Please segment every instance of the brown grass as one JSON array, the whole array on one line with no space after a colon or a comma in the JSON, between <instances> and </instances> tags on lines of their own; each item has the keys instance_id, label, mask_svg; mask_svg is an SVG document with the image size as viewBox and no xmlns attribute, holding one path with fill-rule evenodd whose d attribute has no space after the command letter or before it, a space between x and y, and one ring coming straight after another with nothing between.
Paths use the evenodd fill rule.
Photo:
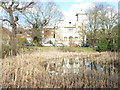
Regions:
<instances>
[{"instance_id":1,"label":"brown grass","mask_svg":"<svg viewBox=\"0 0 120 90\"><path fill-rule=\"evenodd\" d=\"M106 60L108 63L111 59L112 56L113 63L116 59L116 57L113 57L111 52L111 57L110 56L108 53L108 52L99 53L95 52L94 53L88 52L83 52L85 53L79 52L81 53L71 52L65 52L53 50L54 51L38 51L32 52L28 54L22 54L15 57L10 57L0 60L2 65L2 71L1 78L2 78L0 81L2 83L2 87L5 88L71 88L75 87L80 88L101 87L118 87L118 75L116 74L112 75L105 74L104 72L98 71L93 70L92 72L89 70L84 70L80 73L76 75L72 74L61 75L57 75L53 76L48 74L45 70L42 65L42 62L49 60L56 59L54 58L72 57L77 57L75 56L84 57L95 57L91 60L95 60L96 57L97 58L97 62L101 62L104 60ZM102 59L104 58L108 58L106 59ZM114 56L117 54L113 53L115 54Z\"/></svg>"}]
</instances>

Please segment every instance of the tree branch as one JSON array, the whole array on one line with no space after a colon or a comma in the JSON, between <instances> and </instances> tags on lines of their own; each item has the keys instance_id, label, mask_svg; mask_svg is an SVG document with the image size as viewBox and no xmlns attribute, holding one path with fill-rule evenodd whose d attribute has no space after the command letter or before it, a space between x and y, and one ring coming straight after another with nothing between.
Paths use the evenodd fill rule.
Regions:
<instances>
[{"instance_id":1,"label":"tree branch","mask_svg":"<svg viewBox=\"0 0 120 90\"><path fill-rule=\"evenodd\" d=\"M33 23L32 23L27 15L23 13L23 14L26 18L27 22L33 25Z\"/></svg>"},{"instance_id":2,"label":"tree branch","mask_svg":"<svg viewBox=\"0 0 120 90\"><path fill-rule=\"evenodd\" d=\"M0 2L0 6L6 11L9 12L10 10L11 9L7 8L5 4L7 2Z\"/></svg>"},{"instance_id":3,"label":"tree branch","mask_svg":"<svg viewBox=\"0 0 120 90\"><path fill-rule=\"evenodd\" d=\"M6 9L5 4L5 2L0 2L0 5L1 7Z\"/></svg>"},{"instance_id":4,"label":"tree branch","mask_svg":"<svg viewBox=\"0 0 120 90\"><path fill-rule=\"evenodd\" d=\"M12 2L10 6L9 7L9 8L13 8L11 7L13 6L15 2Z\"/></svg>"},{"instance_id":5,"label":"tree branch","mask_svg":"<svg viewBox=\"0 0 120 90\"><path fill-rule=\"evenodd\" d=\"M14 9L18 8L19 4L19 3L13 7Z\"/></svg>"},{"instance_id":6,"label":"tree branch","mask_svg":"<svg viewBox=\"0 0 120 90\"><path fill-rule=\"evenodd\" d=\"M11 22L7 19L0 19L0 20L9 22L11 25Z\"/></svg>"},{"instance_id":7,"label":"tree branch","mask_svg":"<svg viewBox=\"0 0 120 90\"><path fill-rule=\"evenodd\" d=\"M33 3L35 2L30 2L29 4L21 8L16 7L15 9L22 12L23 11L31 5L35 4Z\"/></svg>"}]
</instances>

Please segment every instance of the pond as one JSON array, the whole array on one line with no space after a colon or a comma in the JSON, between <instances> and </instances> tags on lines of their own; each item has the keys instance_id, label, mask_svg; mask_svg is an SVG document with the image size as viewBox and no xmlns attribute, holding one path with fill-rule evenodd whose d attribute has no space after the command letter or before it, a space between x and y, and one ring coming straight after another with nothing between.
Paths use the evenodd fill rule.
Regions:
<instances>
[{"instance_id":1,"label":"pond","mask_svg":"<svg viewBox=\"0 0 120 90\"><path fill-rule=\"evenodd\" d=\"M81 58L78 57L74 58L64 58L60 60L51 60L45 63L44 66L45 69L49 74L54 75L61 75L69 73L70 74L79 74L79 73L84 71L85 70L92 70L90 71L94 70L99 71L97 70L102 71L106 73L113 74L118 72L118 69L115 68L114 65L108 65L106 64L100 65L95 62L91 61L93 60L88 60L91 59L87 57L85 58Z\"/></svg>"}]
</instances>

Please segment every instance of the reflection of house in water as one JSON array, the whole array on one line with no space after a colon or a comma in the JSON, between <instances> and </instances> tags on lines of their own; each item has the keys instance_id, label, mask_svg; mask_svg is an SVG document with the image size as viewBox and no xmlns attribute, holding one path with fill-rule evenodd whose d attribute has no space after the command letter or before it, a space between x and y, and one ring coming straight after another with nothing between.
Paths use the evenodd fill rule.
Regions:
<instances>
[{"instance_id":1,"label":"reflection of house in water","mask_svg":"<svg viewBox=\"0 0 120 90\"><path fill-rule=\"evenodd\" d=\"M79 58L71 59L64 58L61 62L57 62L57 64L54 60L54 62L48 62L46 66L46 71L47 71L51 74L57 73L55 74L62 73L60 74L65 73L78 73L80 68L80 65ZM57 60L56 59L56 61L57 61Z\"/></svg>"},{"instance_id":2,"label":"reflection of house in water","mask_svg":"<svg viewBox=\"0 0 120 90\"><path fill-rule=\"evenodd\" d=\"M53 62L48 62L45 66L45 70L47 71L51 74L55 74L55 71L56 73L59 65L57 63Z\"/></svg>"},{"instance_id":3,"label":"reflection of house in water","mask_svg":"<svg viewBox=\"0 0 120 90\"><path fill-rule=\"evenodd\" d=\"M79 58L74 58L76 59L65 59L62 61L66 63L63 63L63 73L78 73L79 71L80 66L79 62Z\"/></svg>"},{"instance_id":4,"label":"reflection of house in water","mask_svg":"<svg viewBox=\"0 0 120 90\"><path fill-rule=\"evenodd\" d=\"M48 70L50 74L51 72L51 74L55 73L56 68L56 64L54 63L48 63L46 68L47 72Z\"/></svg>"},{"instance_id":5,"label":"reflection of house in water","mask_svg":"<svg viewBox=\"0 0 120 90\"><path fill-rule=\"evenodd\" d=\"M108 74L110 69L112 70L110 72L114 73L118 70L113 66L108 66L108 68L105 67L107 66L102 66L97 64L94 62L89 62L85 61L89 59L83 58L82 59L77 57L78 58L71 58L67 59L69 58L65 58L62 60L56 60L47 62L45 66L44 64L45 68L45 70L49 73L53 75L61 74L59 75L63 74L62 75L66 73L74 74L78 74L79 73L83 70L85 69L88 70L94 70L92 69L97 70L101 70L106 72L106 70Z\"/></svg>"}]
</instances>

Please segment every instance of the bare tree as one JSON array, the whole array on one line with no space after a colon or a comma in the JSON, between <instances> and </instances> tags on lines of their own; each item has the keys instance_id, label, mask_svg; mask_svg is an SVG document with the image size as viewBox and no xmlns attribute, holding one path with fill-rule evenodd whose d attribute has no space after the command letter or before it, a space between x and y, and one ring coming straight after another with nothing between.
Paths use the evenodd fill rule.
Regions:
<instances>
[{"instance_id":1,"label":"bare tree","mask_svg":"<svg viewBox=\"0 0 120 90\"><path fill-rule=\"evenodd\" d=\"M80 26L79 27L78 34L79 32L79 34L82 38L82 44L83 46L86 42L86 36L87 34L85 22L83 21L82 25Z\"/></svg>"},{"instance_id":2,"label":"bare tree","mask_svg":"<svg viewBox=\"0 0 120 90\"><path fill-rule=\"evenodd\" d=\"M108 38L113 38L114 37L113 33L113 29L117 24L117 19L118 15L117 11L115 11L112 7L108 6L110 7L103 6L105 5L100 5L100 10L99 11L100 15L99 13L99 19L101 24L100 24L102 32L101 30L101 34L103 34Z\"/></svg>"},{"instance_id":3,"label":"bare tree","mask_svg":"<svg viewBox=\"0 0 120 90\"><path fill-rule=\"evenodd\" d=\"M59 9L57 5L53 2L49 2L43 3L38 2L33 6L35 7L31 9L27 9L24 13L25 18L26 16L26 20L33 30L32 29L33 33L32 33L33 35L31 36L36 37L37 37L37 36L41 38L42 38L42 34L43 28L44 27L48 25L54 25L57 21L61 19L62 15L62 13Z\"/></svg>"},{"instance_id":4,"label":"bare tree","mask_svg":"<svg viewBox=\"0 0 120 90\"><path fill-rule=\"evenodd\" d=\"M112 36L113 32L112 34L113 30L112 32L113 27L117 24L117 12L109 5L105 3L104 4L102 3L95 3L95 6L87 11L88 15L87 14L88 20L88 26L87 26L89 31L88 32L88 38L91 39L92 42L91 43L95 44L97 39L101 38L102 37L108 38L112 38L113 34Z\"/></svg>"},{"instance_id":5,"label":"bare tree","mask_svg":"<svg viewBox=\"0 0 120 90\"><path fill-rule=\"evenodd\" d=\"M90 38L90 43L94 46L97 36L97 32L99 25L98 16L99 18L99 8L96 6L95 6L91 8L87 11L87 15L88 21L87 27L89 31L88 32L88 36L87 34L88 38Z\"/></svg>"},{"instance_id":6,"label":"bare tree","mask_svg":"<svg viewBox=\"0 0 120 90\"><path fill-rule=\"evenodd\" d=\"M7 19L6 17L2 17L1 20L5 22L8 22L12 28L11 36L10 37L11 41L10 44L12 52L12 55L17 55L17 47L16 34L17 22L19 19L17 15L14 15L14 13L18 11L18 12L22 12L28 8L31 7L32 4L33 6L34 2L24 2L24 6L20 5L20 4L19 0L18 2L16 2L13 0L8 2L2 1L0 3L0 8L1 6L3 10L4 8L4 10L7 14Z\"/></svg>"}]
</instances>

